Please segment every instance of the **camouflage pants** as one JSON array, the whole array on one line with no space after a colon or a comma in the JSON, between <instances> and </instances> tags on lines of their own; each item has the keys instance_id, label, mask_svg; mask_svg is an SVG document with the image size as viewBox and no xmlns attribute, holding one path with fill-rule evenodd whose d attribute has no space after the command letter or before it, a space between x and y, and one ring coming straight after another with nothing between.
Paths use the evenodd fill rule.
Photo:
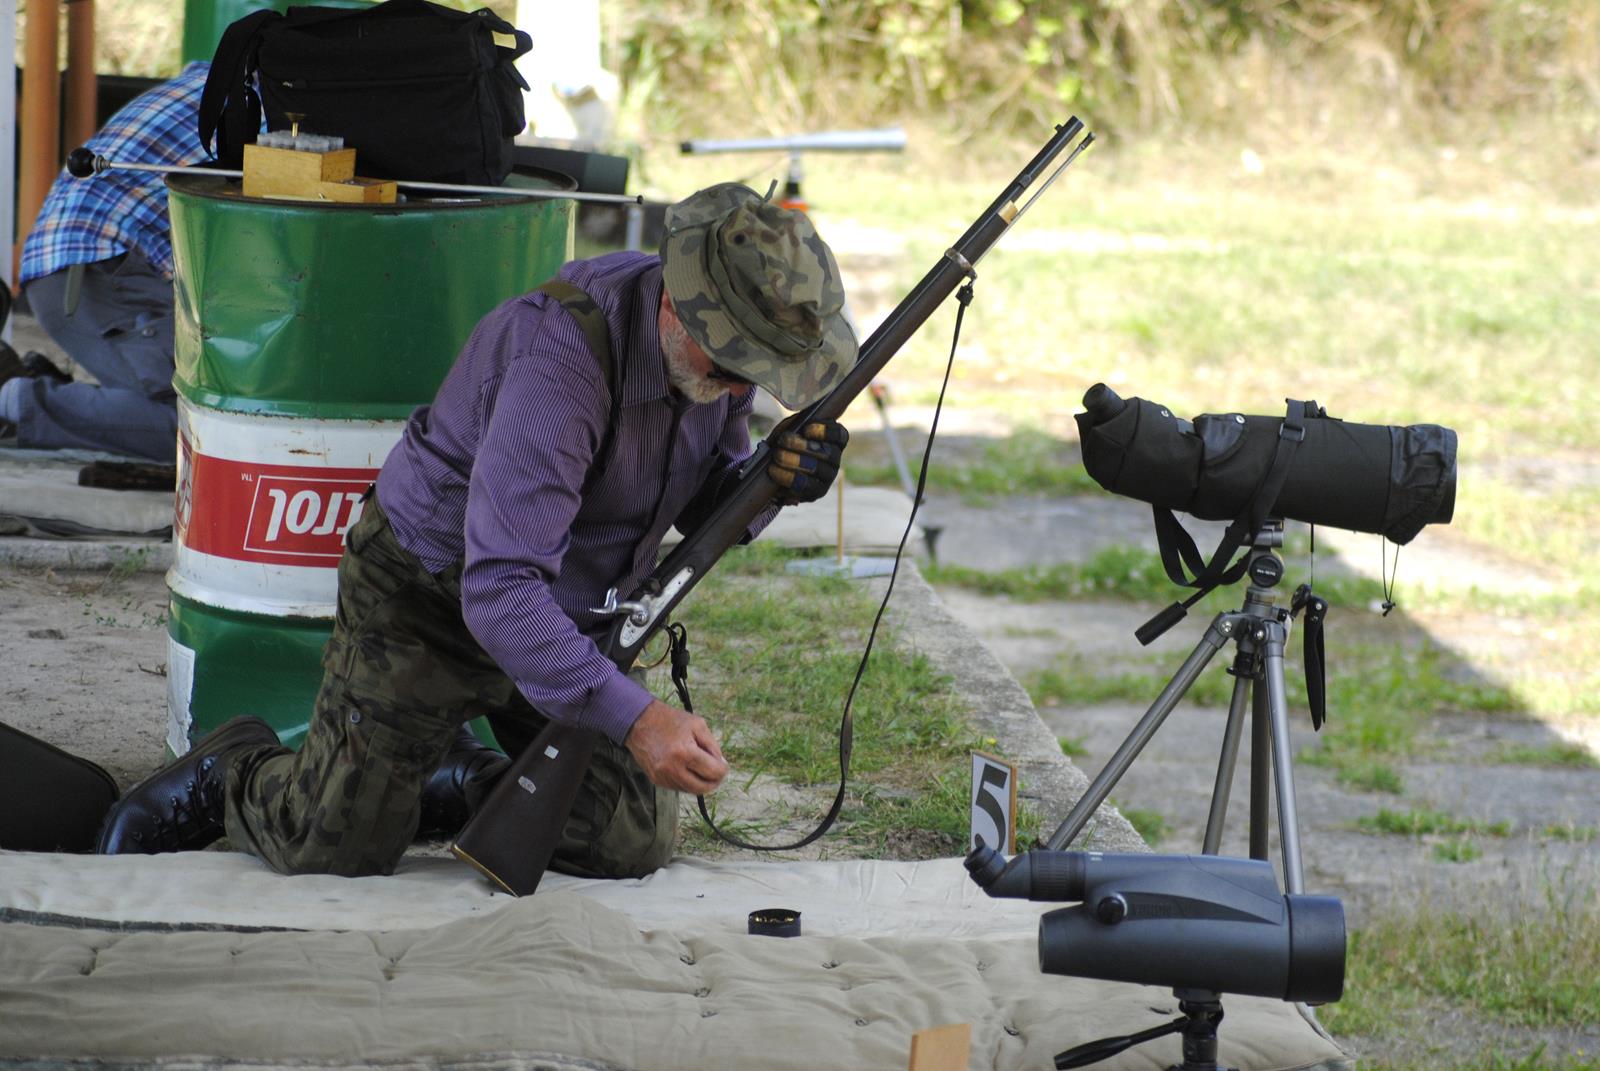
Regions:
<instances>
[{"instance_id":1,"label":"camouflage pants","mask_svg":"<svg viewBox=\"0 0 1600 1071\"><path fill-rule=\"evenodd\" d=\"M350 535L338 571L339 589L335 630L323 654L324 676L305 741L298 753L279 748L255 749L230 761L224 828L230 841L283 873L324 873L359 876L391 872L418 830L420 791L466 720L486 714L501 744L514 756L546 722L473 638L461 618L460 565L433 575L398 544L374 495ZM678 820L678 793L651 785L625 748L602 738L550 865L557 871L595 877L643 876L665 864L673 850Z\"/></svg>"}]
</instances>

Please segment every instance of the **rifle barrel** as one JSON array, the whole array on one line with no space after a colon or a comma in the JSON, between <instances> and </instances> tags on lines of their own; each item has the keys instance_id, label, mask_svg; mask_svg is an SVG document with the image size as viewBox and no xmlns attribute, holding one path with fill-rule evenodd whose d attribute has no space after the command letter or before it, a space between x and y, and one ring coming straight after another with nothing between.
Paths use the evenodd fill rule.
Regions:
<instances>
[{"instance_id":1,"label":"rifle barrel","mask_svg":"<svg viewBox=\"0 0 1600 1071\"><path fill-rule=\"evenodd\" d=\"M860 360L831 391L811 407L780 425L757 449L730 496L641 583L629 600L648 604L651 614L642 626L619 617L603 645L616 665L626 670L669 612L743 534L752 520L771 503L779 488L766 474L762 460L776 436L797 419L837 416L870 383L873 376L925 321L1019 213L1015 200L1083 128L1075 117L1057 130L1051 141L862 346ZM534 893L555 848L594 746L596 734L551 721L517 758L455 840L451 850L516 896Z\"/></svg>"},{"instance_id":2,"label":"rifle barrel","mask_svg":"<svg viewBox=\"0 0 1600 1071\"><path fill-rule=\"evenodd\" d=\"M739 542L751 522L768 507L779 490L760 463L777 437L793 425L816 419L836 420L961 282L1017 216L1019 198L1083 130L1083 123L1075 117L1057 128L1051 139L890 314L861 346L857 362L825 396L781 424L757 450L735 488L701 526L684 538L629 597L652 606L650 621L641 627L621 618L613 625L603 649L625 670L675 606L731 546Z\"/></svg>"}]
</instances>

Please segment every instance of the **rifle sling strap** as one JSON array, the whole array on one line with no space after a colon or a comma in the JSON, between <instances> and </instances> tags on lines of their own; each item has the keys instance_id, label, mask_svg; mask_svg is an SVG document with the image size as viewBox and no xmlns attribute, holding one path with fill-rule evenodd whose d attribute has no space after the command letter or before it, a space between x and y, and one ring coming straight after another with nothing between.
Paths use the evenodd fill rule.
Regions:
<instances>
[{"instance_id":1,"label":"rifle sling strap","mask_svg":"<svg viewBox=\"0 0 1600 1071\"><path fill-rule=\"evenodd\" d=\"M611 347L609 326L600 308L586 292L565 280L551 279L535 289L552 298L574 319L583 335L588 348L598 364L610 398L610 410L601 444L584 485L585 492L609 466L615 450L615 429L619 419L622 405L622 373L621 356Z\"/></svg>"}]
</instances>

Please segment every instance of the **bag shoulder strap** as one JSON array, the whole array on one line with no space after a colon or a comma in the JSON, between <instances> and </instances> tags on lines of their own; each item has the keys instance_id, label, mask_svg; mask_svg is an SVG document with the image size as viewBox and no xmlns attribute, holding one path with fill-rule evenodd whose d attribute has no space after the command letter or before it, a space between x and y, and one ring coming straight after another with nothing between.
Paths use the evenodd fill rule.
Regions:
<instances>
[{"instance_id":1,"label":"bag shoulder strap","mask_svg":"<svg viewBox=\"0 0 1600 1071\"><path fill-rule=\"evenodd\" d=\"M273 9L262 9L233 22L223 34L213 58L198 110L198 135L202 147L225 165L238 167L242 159L242 146L259 131L261 116L260 102L252 82L254 70L253 55L259 35L267 24L285 18ZM213 133L217 138L216 149L212 149Z\"/></svg>"},{"instance_id":2,"label":"bag shoulder strap","mask_svg":"<svg viewBox=\"0 0 1600 1071\"><path fill-rule=\"evenodd\" d=\"M486 7L471 12L472 16L479 18L492 32L512 37L515 42L514 46L497 46L502 55L502 62L509 63L532 51L533 43L530 34L518 28Z\"/></svg>"},{"instance_id":3,"label":"bag shoulder strap","mask_svg":"<svg viewBox=\"0 0 1600 1071\"><path fill-rule=\"evenodd\" d=\"M453 21L463 20L470 17L467 13L423 0L384 0L380 3L358 6L297 5L288 8L286 14L289 23L297 29L301 29L332 22L355 19L367 22L395 17L430 15Z\"/></svg>"},{"instance_id":4,"label":"bag shoulder strap","mask_svg":"<svg viewBox=\"0 0 1600 1071\"><path fill-rule=\"evenodd\" d=\"M611 347L609 326L602 311L589 295L576 285L560 279L553 279L536 288L556 301L577 323L585 339L588 348L598 364L611 400L608 421L600 449L586 481L586 488L610 465L615 447L615 428L620 417L622 393L622 369L620 357Z\"/></svg>"}]
</instances>

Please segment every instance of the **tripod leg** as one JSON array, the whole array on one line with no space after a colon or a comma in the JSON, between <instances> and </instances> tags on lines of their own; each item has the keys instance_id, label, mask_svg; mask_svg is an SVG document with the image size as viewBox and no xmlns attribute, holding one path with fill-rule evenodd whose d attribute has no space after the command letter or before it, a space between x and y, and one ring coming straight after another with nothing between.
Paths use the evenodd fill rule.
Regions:
<instances>
[{"instance_id":1,"label":"tripod leg","mask_svg":"<svg viewBox=\"0 0 1600 1071\"><path fill-rule=\"evenodd\" d=\"M1051 850L1064 850L1079 833L1157 730L1209 661L1229 638L1222 624L1230 615L1218 614L1192 652L1136 726L1093 781L1086 792L1052 836L1047 846Z\"/></svg>"},{"instance_id":2,"label":"tripod leg","mask_svg":"<svg viewBox=\"0 0 1600 1071\"><path fill-rule=\"evenodd\" d=\"M1268 860L1269 818L1271 784L1270 775L1270 713L1268 707L1268 692L1255 681L1252 688L1252 719L1250 823L1249 832L1250 858L1257 860Z\"/></svg>"},{"instance_id":3,"label":"tripod leg","mask_svg":"<svg viewBox=\"0 0 1600 1071\"><path fill-rule=\"evenodd\" d=\"M1251 682L1247 676L1236 676L1221 752L1202 849L1203 854L1214 855L1220 851L1220 842L1230 796Z\"/></svg>"},{"instance_id":4,"label":"tripod leg","mask_svg":"<svg viewBox=\"0 0 1600 1071\"><path fill-rule=\"evenodd\" d=\"M1303 865L1298 834L1298 825L1284 670L1284 647L1286 635L1282 625L1274 623L1268 626L1268 637L1265 647L1265 679L1270 715L1272 763L1278 807L1278 823L1286 893L1296 895L1304 893Z\"/></svg>"}]
</instances>

